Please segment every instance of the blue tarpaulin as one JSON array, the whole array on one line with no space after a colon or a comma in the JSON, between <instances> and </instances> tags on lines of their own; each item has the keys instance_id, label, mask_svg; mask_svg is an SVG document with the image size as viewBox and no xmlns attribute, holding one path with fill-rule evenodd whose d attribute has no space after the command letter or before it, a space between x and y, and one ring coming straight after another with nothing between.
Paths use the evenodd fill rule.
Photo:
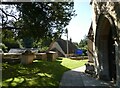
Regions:
<instances>
[{"instance_id":1,"label":"blue tarpaulin","mask_svg":"<svg viewBox=\"0 0 120 88\"><path fill-rule=\"evenodd\" d=\"M80 55L84 54L83 53L83 50L81 49L77 49L75 52L75 54Z\"/></svg>"}]
</instances>

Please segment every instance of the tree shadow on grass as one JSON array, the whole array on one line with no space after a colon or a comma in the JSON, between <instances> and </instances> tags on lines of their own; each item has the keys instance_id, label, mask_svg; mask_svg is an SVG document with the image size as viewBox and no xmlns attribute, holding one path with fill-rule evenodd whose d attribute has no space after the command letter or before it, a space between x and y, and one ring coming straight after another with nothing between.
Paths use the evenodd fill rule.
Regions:
<instances>
[{"instance_id":1,"label":"tree shadow on grass","mask_svg":"<svg viewBox=\"0 0 120 88\"><path fill-rule=\"evenodd\" d=\"M24 86L22 87L29 86L55 86L59 86L59 83L64 72L68 70L69 70L69 69L61 65L62 60L58 60L53 62L44 61L40 60L36 60L31 64L27 65L23 65L18 63L15 64L3 63L2 70L2 76L3 86L12 86L19 87Z\"/></svg>"}]
</instances>

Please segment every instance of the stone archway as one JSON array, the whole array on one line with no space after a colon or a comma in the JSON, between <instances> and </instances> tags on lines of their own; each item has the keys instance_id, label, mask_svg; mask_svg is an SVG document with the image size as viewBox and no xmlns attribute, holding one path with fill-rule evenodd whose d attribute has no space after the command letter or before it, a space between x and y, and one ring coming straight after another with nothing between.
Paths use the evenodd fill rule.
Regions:
<instances>
[{"instance_id":1,"label":"stone archway","mask_svg":"<svg viewBox=\"0 0 120 88\"><path fill-rule=\"evenodd\" d=\"M113 27L113 23L111 23L112 21L103 15L100 15L97 26L96 35L96 42L97 52L99 65L98 72L99 78L102 79L111 81L112 80L116 80L116 70L115 55L115 49L113 35L114 37L113 30L115 30L115 27Z\"/></svg>"}]
</instances>

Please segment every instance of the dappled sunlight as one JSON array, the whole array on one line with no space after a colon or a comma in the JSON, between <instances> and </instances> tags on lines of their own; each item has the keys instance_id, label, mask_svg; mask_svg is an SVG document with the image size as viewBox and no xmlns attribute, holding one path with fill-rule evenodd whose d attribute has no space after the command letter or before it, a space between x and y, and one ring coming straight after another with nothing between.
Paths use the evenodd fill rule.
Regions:
<instances>
[{"instance_id":1,"label":"dappled sunlight","mask_svg":"<svg viewBox=\"0 0 120 88\"><path fill-rule=\"evenodd\" d=\"M65 67L60 64L61 62L61 60L56 61L52 62L44 61L40 60L36 60L31 64L27 65L23 65L18 63L13 65L12 64L4 63L3 64L3 71L2 78L3 76L2 81L3 81L2 85L7 87L8 86L13 86L17 87L22 86L59 86L59 83L64 72L68 70L69 70L69 69Z\"/></svg>"},{"instance_id":2,"label":"dappled sunlight","mask_svg":"<svg viewBox=\"0 0 120 88\"><path fill-rule=\"evenodd\" d=\"M2 79L3 83L2 85L7 87L8 86L13 86L17 87L24 86L59 86L60 81L64 72L77 67L83 66L87 61L88 60L73 60L66 58L58 58L57 60L52 62L48 61L36 60L34 60L32 64L24 65L18 63L14 64L3 63L2 68L3 66L3 72L2 77L3 77Z\"/></svg>"},{"instance_id":3,"label":"dappled sunlight","mask_svg":"<svg viewBox=\"0 0 120 88\"><path fill-rule=\"evenodd\" d=\"M27 79L27 82L29 86L36 85L39 83L35 80L38 80L34 78L30 79Z\"/></svg>"},{"instance_id":4,"label":"dappled sunlight","mask_svg":"<svg viewBox=\"0 0 120 88\"><path fill-rule=\"evenodd\" d=\"M24 78L20 77L16 77L14 78L10 78L4 81L3 80L2 86L16 86L24 82Z\"/></svg>"}]
</instances>

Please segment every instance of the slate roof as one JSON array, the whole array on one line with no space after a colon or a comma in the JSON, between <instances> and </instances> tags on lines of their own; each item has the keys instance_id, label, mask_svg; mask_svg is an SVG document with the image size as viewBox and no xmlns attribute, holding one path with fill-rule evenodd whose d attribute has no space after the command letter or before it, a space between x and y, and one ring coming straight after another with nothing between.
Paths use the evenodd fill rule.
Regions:
<instances>
[{"instance_id":1,"label":"slate roof","mask_svg":"<svg viewBox=\"0 0 120 88\"><path fill-rule=\"evenodd\" d=\"M53 42L51 43L50 48L54 42L57 42L62 49L65 53L66 55L67 53L67 40L65 40L58 38L60 39L57 39ZM75 50L78 48L70 41L68 41L68 47L69 55L71 53L75 53ZM51 50L51 48L48 49Z\"/></svg>"}]
</instances>

